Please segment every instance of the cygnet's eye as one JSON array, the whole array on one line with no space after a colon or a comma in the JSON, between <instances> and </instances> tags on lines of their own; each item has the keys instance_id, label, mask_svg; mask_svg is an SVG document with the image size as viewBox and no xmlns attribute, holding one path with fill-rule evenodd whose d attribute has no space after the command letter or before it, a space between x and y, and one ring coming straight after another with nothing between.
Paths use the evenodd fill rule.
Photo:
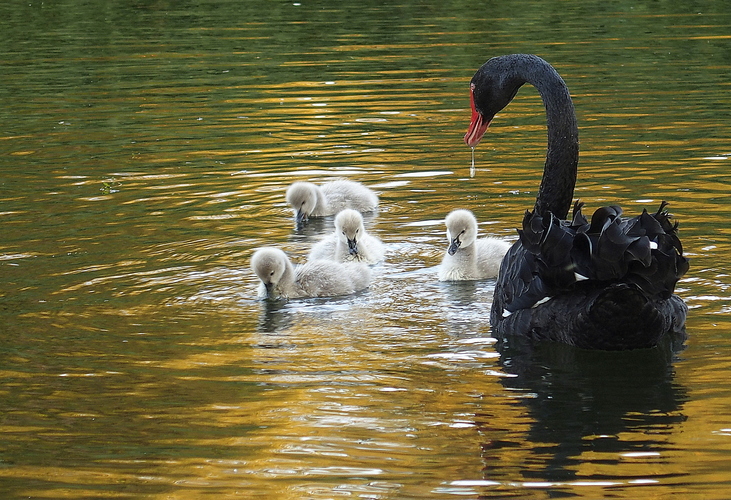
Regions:
<instances>
[{"instance_id":1,"label":"cygnet's eye","mask_svg":"<svg viewBox=\"0 0 731 500\"><path fill-rule=\"evenodd\" d=\"M276 273L275 272L273 269L270 273L270 276L272 276Z\"/></svg>"}]
</instances>

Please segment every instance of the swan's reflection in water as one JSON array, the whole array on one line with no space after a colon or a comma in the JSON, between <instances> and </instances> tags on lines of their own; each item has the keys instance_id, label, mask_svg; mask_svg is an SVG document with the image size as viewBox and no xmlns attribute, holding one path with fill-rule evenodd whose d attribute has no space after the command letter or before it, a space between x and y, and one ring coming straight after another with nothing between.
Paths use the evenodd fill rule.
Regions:
<instances>
[{"instance_id":1,"label":"swan's reflection in water","mask_svg":"<svg viewBox=\"0 0 731 500\"><path fill-rule=\"evenodd\" d=\"M495 280L482 280L480 281L453 281L439 282L438 286L440 293L439 297L443 302L444 316L446 320L445 324L450 335L456 342L462 339L476 337L490 337L488 330L490 306L493 296Z\"/></svg>"},{"instance_id":2,"label":"swan's reflection in water","mask_svg":"<svg viewBox=\"0 0 731 500\"><path fill-rule=\"evenodd\" d=\"M468 280L469 281L448 281L440 282L440 285L444 292L443 296L453 308L473 308L475 305L475 297L482 284L481 282Z\"/></svg>"},{"instance_id":3,"label":"swan's reflection in water","mask_svg":"<svg viewBox=\"0 0 731 500\"><path fill-rule=\"evenodd\" d=\"M311 218L303 222L297 222L292 216L292 222L294 230L289 237L291 241L299 242L316 240L328 233L331 232L334 226L334 216Z\"/></svg>"},{"instance_id":4,"label":"swan's reflection in water","mask_svg":"<svg viewBox=\"0 0 731 500\"><path fill-rule=\"evenodd\" d=\"M686 419L681 409L688 398L686 389L675 382L672 361L682 346L682 338L669 339L657 348L623 352L607 352L587 351L556 343L543 343L534 349L498 343L502 367L507 376L500 379L505 389L519 398L526 409L529 423L527 429L517 433L512 429L491 427L491 415L477 415L478 423L485 438L482 453L486 465L485 479L493 481L516 481L516 463L506 460L506 448L515 448L514 454L521 457L519 467L522 481L553 484L577 481L614 481L620 485L647 479L637 476L637 464L632 464L631 459L654 460L659 474L666 478L685 475L683 469L672 463L670 437L678 424ZM644 463L639 470L648 471Z\"/></svg>"},{"instance_id":5,"label":"swan's reflection in water","mask_svg":"<svg viewBox=\"0 0 731 500\"><path fill-rule=\"evenodd\" d=\"M297 222L292 216L291 221L293 230L289 236L290 241L295 242L313 242L332 232L334 228L334 223L335 215L320 217L313 217L303 222ZM372 226L378 215L378 209L370 212L362 213L364 223L367 230Z\"/></svg>"},{"instance_id":6,"label":"swan's reflection in water","mask_svg":"<svg viewBox=\"0 0 731 500\"><path fill-rule=\"evenodd\" d=\"M294 322L293 315L287 306L288 302L283 299L276 300L270 299L265 299L260 301L261 305L257 329L258 333L278 333L291 327Z\"/></svg>"}]
</instances>

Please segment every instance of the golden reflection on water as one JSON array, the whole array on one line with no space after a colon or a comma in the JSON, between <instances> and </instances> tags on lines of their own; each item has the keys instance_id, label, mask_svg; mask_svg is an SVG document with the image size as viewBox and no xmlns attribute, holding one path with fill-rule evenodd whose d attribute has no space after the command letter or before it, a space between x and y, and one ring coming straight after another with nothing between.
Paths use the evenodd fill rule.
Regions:
<instances>
[{"instance_id":1,"label":"golden reflection on water","mask_svg":"<svg viewBox=\"0 0 731 500\"><path fill-rule=\"evenodd\" d=\"M9 496L196 498L213 494L290 498L468 498L637 497L724 498L728 447L728 288L727 167L731 152L725 137L722 46L725 11L704 15L673 12L587 12L584 3L560 7L580 12L560 23L542 17L485 5L486 13L402 5L404 18L370 5L347 23L333 21L344 9L269 4L254 11L313 16L293 24L200 12L203 26L179 26L181 12L147 5L143 18L114 30L111 45L74 42L58 57L45 53L55 46L24 20L22 32L6 25L10 38L38 34L28 58L7 52L7 101L2 156L0 332L3 338L0 480ZM627 215L655 209L664 198L678 218L692 269L677 288L690 307L689 340L671 365L659 354L605 358L557 348L533 355L500 351L489 335L488 319L493 283L438 284L435 272L445 248L443 218L453 207L471 208L479 218L481 233L513 239L522 212L533 205L545 150L545 116L537 91L526 87L496 119L475 153L474 170L462 138L469 116L466 87L473 70L491 54L520 50L537 52L556 63L574 94L581 130L582 154L576 193L591 209L607 202L622 204ZM381 207L365 224L387 244L388 254L368 291L352 297L270 304L253 300L257 282L247 265L254 247L276 244L301 263L312 243L333 227L329 217L297 233L283 193L294 180L324 181L340 175L361 181L379 191ZM137 23L167 39L135 38ZM526 21L540 33L540 45L525 36Z\"/></svg>"}]
</instances>

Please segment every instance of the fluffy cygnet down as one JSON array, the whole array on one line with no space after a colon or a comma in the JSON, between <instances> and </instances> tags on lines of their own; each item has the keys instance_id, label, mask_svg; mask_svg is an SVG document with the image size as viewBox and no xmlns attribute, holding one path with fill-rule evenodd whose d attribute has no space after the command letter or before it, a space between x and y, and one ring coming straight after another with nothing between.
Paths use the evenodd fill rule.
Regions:
<instances>
[{"instance_id":1,"label":"fluffy cygnet down","mask_svg":"<svg viewBox=\"0 0 731 500\"><path fill-rule=\"evenodd\" d=\"M502 260L511 245L509 242L494 238L485 238L477 239L478 226L474 215L469 210L459 209L451 212L445 219L447 239L449 243L448 249L443 258L439 272L439 281L476 280L497 277Z\"/></svg>"},{"instance_id":2,"label":"fluffy cygnet down","mask_svg":"<svg viewBox=\"0 0 731 500\"><path fill-rule=\"evenodd\" d=\"M376 264L384 259L384 247L380 239L367 233L364 226L362 215L358 211L351 209L345 209L338 213L334 221L335 231L314 245L309 255L308 259L329 259L341 262L354 260L364 262L368 264Z\"/></svg>"},{"instance_id":3,"label":"fluffy cygnet down","mask_svg":"<svg viewBox=\"0 0 731 500\"><path fill-rule=\"evenodd\" d=\"M357 182L343 179L325 183L319 186L310 182L300 181L293 183L286 192L286 201L294 209L297 224L306 222L309 217L321 217L335 214L347 207L362 212L369 212L375 210L378 206L378 197L372 190Z\"/></svg>"},{"instance_id":4,"label":"fluffy cygnet down","mask_svg":"<svg viewBox=\"0 0 731 500\"><path fill-rule=\"evenodd\" d=\"M261 281L258 294L262 298L274 298L328 297L352 294L369 286L371 278L371 270L368 265L358 262L339 263L331 260L314 260L295 267L284 252L278 248L264 247L257 250L251 258L251 268Z\"/></svg>"}]
</instances>

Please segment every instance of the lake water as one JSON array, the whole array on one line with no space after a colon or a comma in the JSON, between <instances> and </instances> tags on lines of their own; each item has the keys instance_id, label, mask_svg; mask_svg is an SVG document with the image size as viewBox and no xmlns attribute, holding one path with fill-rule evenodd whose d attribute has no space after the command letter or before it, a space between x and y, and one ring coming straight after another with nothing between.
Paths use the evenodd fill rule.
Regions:
<instances>
[{"instance_id":1,"label":"lake water","mask_svg":"<svg viewBox=\"0 0 731 500\"><path fill-rule=\"evenodd\" d=\"M168 1L13 2L0 6L0 147L0 488L3 498L381 498L648 498L725 499L731 495L731 337L730 254L731 164L731 16L726 2L498 2ZM443 219L454 207L474 210L482 233L513 240L524 211L533 205L545 151L545 114L536 90L527 86L497 118L477 150L474 176L470 171L470 150L461 141L469 121L469 79L485 59L514 51L536 53L554 64L569 85L577 108L582 148L576 195L591 208L615 202L632 215L668 199L692 266L676 290L690 307L685 344L629 353L591 353L549 344L532 353L497 352L488 323L494 281L439 284L436 269L446 248ZM379 192L382 207L365 223L388 247L369 290L350 297L269 304L255 300L257 280L248 267L256 247L276 245L300 263L320 236L331 230L332 217L297 232L283 194L294 180L326 181L339 176L363 182Z\"/></svg>"}]
</instances>

